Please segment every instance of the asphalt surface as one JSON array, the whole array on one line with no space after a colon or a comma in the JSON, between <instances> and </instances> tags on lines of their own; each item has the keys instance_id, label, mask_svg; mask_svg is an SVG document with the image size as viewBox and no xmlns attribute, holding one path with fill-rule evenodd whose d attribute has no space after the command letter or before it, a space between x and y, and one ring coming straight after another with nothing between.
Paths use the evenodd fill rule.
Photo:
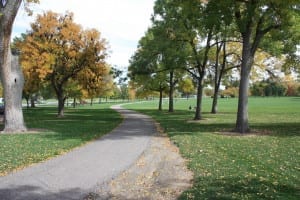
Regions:
<instances>
[{"instance_id":1,"label":"asphalt surface","mask_svg":"<svg viewBox=\"0 0 300 200\"><path fill-rule=\"evenodd\" d=\"M156 132L155 126L149 117L135 112L123 109L118 106L112 107L123 115L124 121L115 129L107 135L82 147L76 149L66 154L32 166L6 176L0 177L0 200L36 200L40 199L47 200L58 200L83 199L88 193L97 191L96 189L106 184L123 171L129 168L147 148L152 137Z\"/></svg>"}]
</instances>

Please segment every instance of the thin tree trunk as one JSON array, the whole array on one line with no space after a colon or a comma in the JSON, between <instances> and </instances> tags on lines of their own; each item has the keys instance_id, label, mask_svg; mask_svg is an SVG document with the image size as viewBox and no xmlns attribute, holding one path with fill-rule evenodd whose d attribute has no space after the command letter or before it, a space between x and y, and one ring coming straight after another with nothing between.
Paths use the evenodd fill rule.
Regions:
<instances>
[{"instance_id":1,"label":"thin tree trunk","mask_svg":"<svg viewBox=\"0 0 300 200\"><path fill-rule=\"evenodd\" d=\"M172 70L170 73L169 86L170 84L169 93L169 108L168 112L174 112L174 101L173 97L174 89L174 80L173 82L174 77L174 73Z\"/></svg>"},{"instance_id":2,"label":"thin tree trunk","mask_svg":"<svg viewBox=\"0 0 300 200\"><path fill-rule=\"evenodd\" d=\"M197 89L197 95L196 106L196 110L194 120L201 120L202 118L202 98L203 88L202 79L204 78L198 78Z\"/></svg>"},{"instance_id":3,"label":"thin tree trunk","mask_svg":"<svg viewBox=\"0 0 300 200\"><path fill-rule=\"evenodd\" d=\"M36 100L35 96L32 95L30 100L31 108L35 108L36 107L35 104L35 98Z\"/></svg>"},{"instance_id":4,"label":"thin tree trunk","mask_svg":"<svg viewBox=\"0 0 300 200\"><path fill-rule=\"evenodd\" d=\"M217 107L218 101L218 92L219 90L217 85L215 85L214 90L213 100L212 105L211 113L214 114L216 114L218 111Z\"/></svg>"},{"instance_id":5,"label":"thin tree trunk","mask_svg":"<svg viewBox=\"0 0 300 200\"><path fill-rule=\"evenodd\" d=\"M77 107L76 106L76 98L74 98L73 101L73 108Z\"/></svg>"},{"instance_id":6,"label":"thin tree trunk","mask_svg":"<svg viewBox=\"0 0 300 200\"><path fill-rule=\"evenodd\" d=\"M214 65L215 69L215 73L214 78L215 76L214 83L214 91L212 107L211 112L212 114L216 114L217 112L217 108L218 92L219 88L218 88L219 72L220 71L219 68L219 57L221 48L218 44L216 50L215 67ZM217 41L218 43L218 40Z\"/></svg>"},{"instance_id":7,"label":"thin tree trunk","mask_svg":"<svg viewBox=\"0 0 300 200\"><path fill-rule=\"evenodd\" d=\"M216 71L215 76L215 83L213 99L212 107L211 112L212 114L216 114L218 111L217 107L218 103L218 96L221 83L222 78L225 70L226 64L226 43L224 43L223 46L223 58L222 65L220 71L218 65L219 65L218 58L217 58L216 62L215 71ZM220 48L219 51L217 50L216 56L219 57L220 52Z\"/></svg>"},{"instance_id":8,"label":"thin tree trunk","mask_svg":"<svg viewBox=\"0 0 300 200\"><path fill-rule=\"evenodd\" d=\"M163 91L161 88L159 92L160 93L159 98L159 105L158 110L161 111L162 111L162 101L163 95Z\"/></svg>"},{"instance_id":9,"label":"thin tree trunk","mask_svg":"<svg viewBox=\"0 0 300 200\"><path fill-rule=\"evenodd\" d=\"M93 98L91 98L90 105L91 106L93 106Z\"/></svg>"},{"instance_id":10,"label":"thin tree trunk","mask_svg":"<svg viewBox=\"0 0 300 200\"><path fill-rule=\"evenodd\" d=\"M29 97L26 96L25 98L27 107L28 110L30 106L29 105Z\"/></svg>"}]
</instances>

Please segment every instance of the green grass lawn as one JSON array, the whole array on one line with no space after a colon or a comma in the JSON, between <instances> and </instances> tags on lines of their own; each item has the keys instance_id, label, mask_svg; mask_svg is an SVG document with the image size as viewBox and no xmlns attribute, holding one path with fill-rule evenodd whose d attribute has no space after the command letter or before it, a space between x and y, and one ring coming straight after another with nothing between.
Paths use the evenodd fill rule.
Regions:
<instances>
[{"instance_id":1,"label":"green grass lawn","mask_svg":"<svg viewBox=\"0 0 300 200\"><path fill-rule=\"evenodd\" d=\"M33 129L44 130L40 132L32 134L20 134L10 135L0 134L0 175L3 175L16 169L25 167L33 163L39 162L68 151L73 148L81 145L89 141L97 138L109 132L119 124L122 120L120 114L108 108L111 104L92 105L92 107L88 105L72 109L66 109L64 118L57 118L57 109L54 107L42 107L31 109L24 109L24 115L27 127Z\"/></svg>"},{"instance_id":2,"label":"green grass lawn","mask_svg":"<svg viewBox=\"0 0 300 200\"><path fill-rule=\"evenodd\" d=\"M126 105L127 108L135 109L152 116L156 120L159 122L174 143L179 147L182 154L188 161L188 166L194 173L194 183L192 188L184 193L180 199L296 199L300 199L300 98L249 98L249 112L250 126L256 132L263 133L263 135L249 135L243 136L225 135L220 133L232 130L235 124L237 107L237 99L219 99L219 113L215 115L209 113L211 105L211 99L204 99L203 105L204 113L204 119L197 123L193 122L194 111L188 111L189 105L195 106L195 100L177 100L175 103L175 113L169 113L165 111L161 112L157 111L157 101L152 101L136 104ZM167 102L165 102L164 109L167 110Z\"/></svg>"}]
</instances>

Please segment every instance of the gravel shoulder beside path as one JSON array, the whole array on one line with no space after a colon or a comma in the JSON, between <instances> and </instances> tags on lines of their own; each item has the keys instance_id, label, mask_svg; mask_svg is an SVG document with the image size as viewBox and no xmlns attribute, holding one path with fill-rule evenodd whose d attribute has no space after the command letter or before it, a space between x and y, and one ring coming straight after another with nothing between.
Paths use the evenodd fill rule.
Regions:
<instances>
[{"instance_id":1,"label":"gravel shoulder beside path","mask_svg":"<svg viewBox=\"0 0 300 200\"><path fill-rule=\"evenodd\" d=\"M159 131L152 139L149 146L146 150L140 157L134 165L133 165L127 170L122 173L109 183L101 187L96 193L92 193L86 197L86 200L174 200L178 198L180 194L192 186L193 174L186 166L186 161L179 155L179 150L162 131ZM156 125L158 130L162 130L157 123Z\"/></svg>"}]
</instances>

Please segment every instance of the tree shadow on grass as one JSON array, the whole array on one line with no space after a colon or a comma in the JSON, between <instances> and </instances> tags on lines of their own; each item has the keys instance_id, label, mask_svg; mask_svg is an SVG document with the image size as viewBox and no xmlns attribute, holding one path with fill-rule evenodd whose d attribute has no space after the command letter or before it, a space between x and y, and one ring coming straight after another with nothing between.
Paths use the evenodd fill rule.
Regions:
<instances>
[{"instance_id":1,"label":"tree shadow on grass","mask_svg":"<svg viewBox=\"0 0 300 200\"><path fill-rule=\"evenodd\" d=\"M184 192L179 199L181 200L192 199L212 199L216 200L237 199L287 199L291 200L300 198L299 188L292 185L286 184L281 184L275 181L275 182L264 180L259 180L259 178L242 178L238 177L228 178L223 178L221 179L209 177L201 177L196 179L193 188L189 190Z\"/></svg>"},{"instance_id":2,"label":"tree shadow on grass","mask_svg":"<svg viewBox=\"0 0 300 200\"><path fill-rule=\"evenodd\" d=\"M208 132L213 133L232 132L235 126L235 121L227 118L235 117L235 113L228 112L224 112L217 114L217 115L205 112L203 114L204 119L199 121L194 121L192 117L193 117L193 113L189 113L188 111L177 111L173 113L163 112L159 112L155 110L140 110L138 111L155 117L160 123L166 132L168 132L170 136L186 134L199 134ZM300 136L300 123L293 122L263 123L250 123L250 127L253 132L249 134L268 136L285 137ZM220 120L220 116L226 118Z\"/></svg>"},{"instance_id":3,"label":"tree shadow on grass","mask_svg":"<svg viewBox=\"0 0 300 200\"><path fill-rule=\"evenodd\" d=\"M121 117L110 109L67 109L65 113L65 117L61 118L56 118L56 108L51 107L47 108L38 108L27 110L25 110L25 115L26 123L28 128L43 129L48 131L40 134L42 136L56 138L61 140L68 139L79 139L83 141L86 141L97 138L110 131L121 122Z\"/></svg>"},{"instance_id":4,"label":"tree shadow on grass","mask_svg":"<svg viewBox=\"0 0 300 200\"><path fill-rule=\"evenodd\" d=\"M300 101L300 97L294 97L289 99L292 101Z\"/></svg>"}]
</instances>

